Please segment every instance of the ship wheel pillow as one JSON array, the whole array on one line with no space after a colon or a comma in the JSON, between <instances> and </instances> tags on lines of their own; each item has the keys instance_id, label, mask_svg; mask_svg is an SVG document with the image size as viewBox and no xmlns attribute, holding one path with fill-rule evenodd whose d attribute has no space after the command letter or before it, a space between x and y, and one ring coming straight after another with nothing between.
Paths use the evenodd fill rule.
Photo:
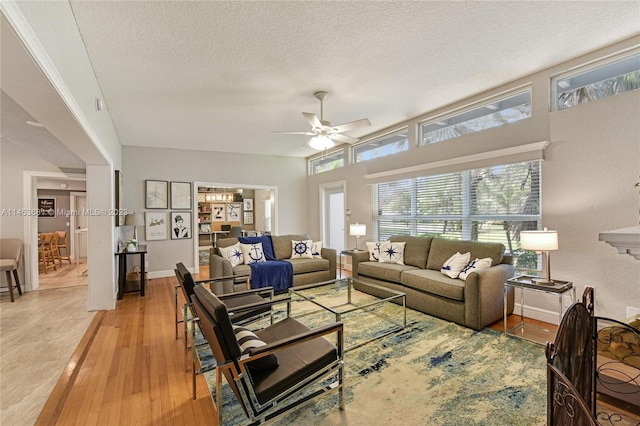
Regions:
<instances>
[{"instance_id":1,"label":"ship wheel pillow","mask_svg":"<svg viewBox=\"0 0 640 426\"><path fill-rule=\"evenodd\" d=\"M291 259L308 258L313 258L312 252L312 248L313 240L306 240L298 241L292 240L292 252Z\"/></svg>"}]
</instances>

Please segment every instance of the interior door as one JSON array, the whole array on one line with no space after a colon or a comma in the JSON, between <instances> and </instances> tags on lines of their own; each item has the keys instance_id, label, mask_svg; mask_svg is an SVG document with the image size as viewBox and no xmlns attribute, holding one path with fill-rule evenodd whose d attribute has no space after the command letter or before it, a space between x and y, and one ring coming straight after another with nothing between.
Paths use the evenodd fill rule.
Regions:
<instances>
[{"instance_id":1,"label":"interior door","mask_svg":"<svg viewBox=\"0 0 640 426\"><path fill-rule=\"evenodd\" d=\"M335 249L338 254L345 249L345 182L322 185L321 189L322 193L321 198L322 224L323 246Z\"/></svg>"}]
</instances>

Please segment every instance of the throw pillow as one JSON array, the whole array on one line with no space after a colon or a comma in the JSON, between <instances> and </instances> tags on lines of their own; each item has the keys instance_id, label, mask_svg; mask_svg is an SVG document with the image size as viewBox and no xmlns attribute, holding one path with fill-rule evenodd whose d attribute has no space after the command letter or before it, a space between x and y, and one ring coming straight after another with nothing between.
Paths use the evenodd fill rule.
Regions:
<instances>
[{"instance_id":1,"label":"throw pillow","mask_svg":"<svg viewBox=\"0 0 640 426\"><path fill-rule=\"evenodd\" d=\"M369 260L371 261L378 262L380 258L380 247L382 243L380 242L366 242L367 249L369 253Z\"/></svg>"},{"instance_id":2,"label":"throw pillow","mask_svg":"<svg viewBox=\"0 0 640 426\"><path fill-rule=\"evenodd\" d=\"M238 266L238 265L242 264L244 260L243 255L241 248L240 243L235 244L227 247L219 247L218 249L222 257L226 259L230 262L232 267Z\"/></svg>"},{"instance_id":3,"label":"throw pillow","mask_svg":"<svg viewBox=\"0 0 640 426\"><path fill-rule=\"evenodd\" d=\"M240 245L244 259L244 263L248 265L249 264L261 262L266 262L265 255L264 255L262 243L255 243L251 244L240 244Z\"/></svg>"},{"instance_id":4,"label":"throw pillow","mask_svg":"<svg viewBox=\"0 0 640 426\"><path fill-rule=\"evenodd\" d=\"M250 353L251 349L257 348L267 345L259 337L249 330L241 326L233 325L233 329L242 354L244 355ZM251 362L247 364L250 367L256 369L271 369L278 366L278 360L276 354L271 354L267 356Z\"/></svg>"},{"instance_id":5,"label":"throw pillow","mask_svg":"<svg viewBox=\"0 0 640 426\"><path fill-rule=\"evenodd\" d=\"M400 264L404 265L404 248L407 242L393 242L387 241L380 244L380 254L379 263L391 263Z\"/></svg>"},{"instance_id":6,"label":"throw pillow","mask_svg":"<svg viewBox=\"0 0 640 426\"><path fill-rule=\"evenodd\" d=\"M441 269L442 273L453 279L457 278L460 273L465 266L469 263L470 259L470 252L462 254L458 252L451 256L443 265Z\"/></svg>"},{"instance_id":7,"label":"throw pillow","mask_svg":"<svg viewBox=\"0 0 640 426\"><path fill-rule=\"evenodd\" d=\"M317 241L319 242L312 242L311 249L312 257L317 258L321 258L322 245L322 241Z\"/></svg>"},{"instance_id":8,"label":"throw pillow","mask_svg":"<svg viewBox=\"0 0 640 426\"><path fill-rule=\"evenodd\" d=\"M312 258L312 251L311 247L313 242L309 240L298 241L292 240L292 252L291 259L306 258Z\"/></svg>"},{"instance_id":9,"label":"throw pillow","mask_svg":"<svg viewBox=\"0 0 640 426\"><path fill-rule=\"evenodd\" d=\"M477 258L467 264L462 270L459 275L458 278L462 280L466 280L466 279L469 274L478 270L490 268L492 263L492 258L485 258L479 259Z\"/></svg>"},{"instance_id":10,"label":"throw pillow","mask_svg":"<svg viewBox=\"0 0 640 426\"><path fill-rule=\"evenodd\" d=\"M273 245L272 240L270 235L263 236L239 237L240 243L245 244L262 243L263 250L266 260L277 260L274 253Z\"/></svg>"}]
</instances>

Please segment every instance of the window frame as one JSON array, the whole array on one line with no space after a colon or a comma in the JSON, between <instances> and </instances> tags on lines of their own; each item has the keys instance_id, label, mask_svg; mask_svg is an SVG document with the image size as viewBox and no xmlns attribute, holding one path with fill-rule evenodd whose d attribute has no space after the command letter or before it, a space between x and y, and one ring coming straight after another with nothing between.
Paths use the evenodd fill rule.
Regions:
<instances>
[{"instance_id":1,"label":"window frame","mask_svg":"<svg viewBox=\"0 0 640 426\"><path fill-rule=\"evenodd\" d=\"M398 154L409 150L411 141L410 134L408 125L394 129L381 135L363 140L351 145L350 147L351 163L355 164L389 156ZM402 133L406 133L406 142L407 148L401 151L371 158L358 161L357 149L362 147L371 144L383 141L395 136L401 136Z\"/></svg>"},{"instance_id":2,"label":"window frame","mask_svg":"<svg viewBox=\"0 0 640 426\"><path fill-rule=\"evenodd\" d=\"M309 176L323 173L342 168L347 164L346 151L342 146L341 148L335 149L331 151L323 152L322 154L312 157L308 159L308 174ZM314 163L325 160L334 156L338 156L341 154L342 156L342 165L332 169L323 170L315 173Z\"/></svg>"},{"instance_id":3,"label":"window frame","mask_svg":"<svg viewBox=\"0 0 640 426\"><path fill-rule=\"evenodd\" d=\"M490 129L494 129L529 119L533 116L533 91L532 84L529 83L482 100L470 103L458 108L452 109L436 115L431 116L417 123L418 129L418 146L427 146L432 144L446 142L465 135L459 135L446 139L433 142L425 142L425 137L430 131L425 132L425 127L430 125L444 123L454 118L465 115L477 110L482 111L485 109L489 111L488 113L475 116L455 124L460 124L475 119L485 117L494 113L508 109L495 109L491 107L497 103L528 93L529 97L529 115L514 121L470 132L469 134L475 134ZM442 125L442 129L451 126L447 122L446 125Z\"/></svg>"}]
</instances>

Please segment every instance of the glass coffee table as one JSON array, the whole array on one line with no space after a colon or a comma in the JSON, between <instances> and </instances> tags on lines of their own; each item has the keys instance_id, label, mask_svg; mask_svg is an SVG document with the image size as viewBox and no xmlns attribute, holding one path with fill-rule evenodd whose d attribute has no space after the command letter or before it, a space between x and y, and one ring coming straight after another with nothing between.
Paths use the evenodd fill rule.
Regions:
<instances>
[{"instance_id":1,"label":"glass coffee table","mask_svg":"<svg viewBox=\"0 0 640 426\"><path fill-rule=\"evenodd\" d=\"M329 321L342 321L344 325L344 337L345 351L351 350L405 328L406 324L406 297L405 293L393 290L387 288L348 277L339 279L289 288L291 299L289 315L312 327L320 326ZM375 295L368 293L369 288Z\"/></svg>"}]
</instances>

